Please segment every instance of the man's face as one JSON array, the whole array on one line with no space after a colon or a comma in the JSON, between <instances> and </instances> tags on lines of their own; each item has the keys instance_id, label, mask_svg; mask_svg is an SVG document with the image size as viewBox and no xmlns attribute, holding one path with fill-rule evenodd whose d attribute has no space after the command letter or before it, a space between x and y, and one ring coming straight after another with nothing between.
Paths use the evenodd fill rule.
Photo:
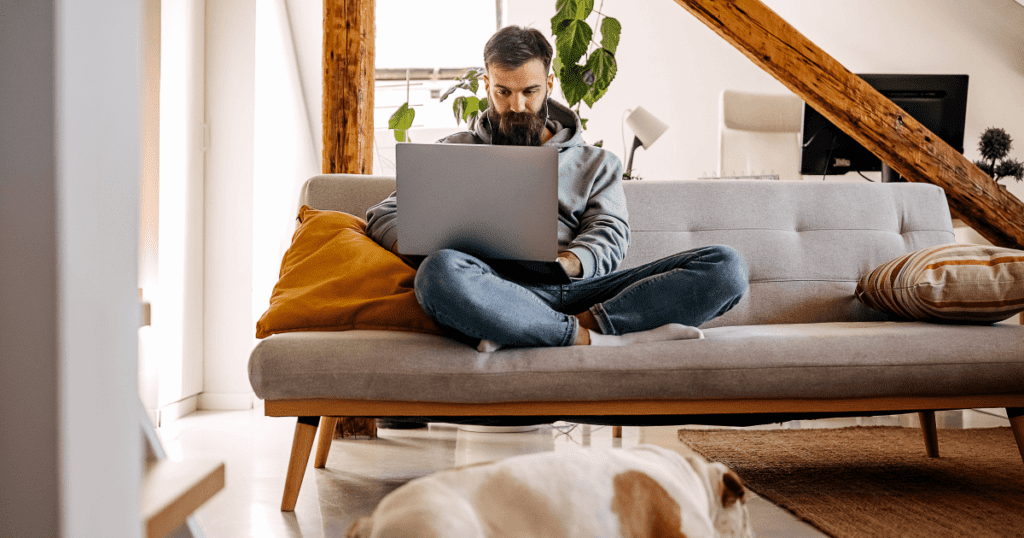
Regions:
<instances>
[{"instance_id":1,"label":"man's face","mask_svg":"<svg viewBox=\"0 0 1024 538\"><path fill-rule=\"evenodd\" d=\"M487 114L492 123L492 142L496 144L517 145L540 145L540 137L544 127L544 119L540 116L546 98L553 87L554 75L546 75L543 63L538 59L533 59L516 69L506 70L494 65L490 66L483 79L488 96L488 107Z\"/></svg>"}]
</instances>

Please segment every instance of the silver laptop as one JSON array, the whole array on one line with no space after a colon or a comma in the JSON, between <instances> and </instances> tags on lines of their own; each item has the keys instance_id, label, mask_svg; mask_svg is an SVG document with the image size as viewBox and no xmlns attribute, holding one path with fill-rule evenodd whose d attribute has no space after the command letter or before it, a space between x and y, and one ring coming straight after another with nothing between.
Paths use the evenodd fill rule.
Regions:
<instances>
[{"instance_id":1,"label":"silver laptop","mask_svg":"<svg viewBox=\"0 0 1024 538\"><path fill-rule=\"evenodd\" d=\"M484 259L498 271L512 278L547 283L563 283L571 281L556 261L558 252L558 153L556 147L496 146L479 144L431 144L402 143L396 145L398 246L403 255L427 255L444 248L456 249Z\"/></svg>"}]
</instances>

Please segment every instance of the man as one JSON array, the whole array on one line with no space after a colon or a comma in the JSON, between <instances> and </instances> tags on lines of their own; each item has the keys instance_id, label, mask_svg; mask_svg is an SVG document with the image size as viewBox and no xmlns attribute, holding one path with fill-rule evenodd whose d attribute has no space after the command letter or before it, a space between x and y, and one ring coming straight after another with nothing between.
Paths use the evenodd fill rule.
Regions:
<instances>
[{"instance_id":1,"label":"man","mask_svg":"<svg viewBox=\"0 0 1024 538\"><path fill-rule=\"evenodd\" d=\"M559 148L559 261L574 281L566 285L547 285L513 280L502 275L476 257L454 250L441 250L423 259L415 279L416 298L435 321L480 341L478 351L489 352L507 346L625 345L644 342L704 337L697 326L726 312L738 302L747 289L747 269L741 255L731 247L715 246L694 249L627 271L615 272L626 253L630 238L620 160L611 152L583 143L581 121L571 109L549 98L555 80L549 69L554 51L538 30L511 26L499 30L484 46L488 108L468 130L445 138L439 143L530 145L552 145ZM368 235L398 255L395 194L367 211Z\"/></svg>"}]
</instances>

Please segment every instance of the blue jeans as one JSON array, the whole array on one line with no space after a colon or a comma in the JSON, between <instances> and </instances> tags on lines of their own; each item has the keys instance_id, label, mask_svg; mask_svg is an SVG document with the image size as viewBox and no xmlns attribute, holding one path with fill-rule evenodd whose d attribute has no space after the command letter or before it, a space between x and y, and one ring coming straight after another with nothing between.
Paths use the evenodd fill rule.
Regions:
<instances>
[{"instance_id":1,"label":"blue jeans","mask_svg":"<svg viewBox=\"0 0 1024 538\"><path fill-rule=\"evenodd\" d=\"M685 251L642 266L598 277L553 285L514 281L504 277L478 258L455 250L445 249L428 256L419 267L414 286L417 299L426 312L437 322L468 336L511 346L568 346L573 344L580 329L575 315L587 310L593 314L604 334L617 335L651 329L670 323L698 326L725 313L739 301L748 288L747 266L741 254L731 247L716 245Z\"/></svg>"}]
</instances>

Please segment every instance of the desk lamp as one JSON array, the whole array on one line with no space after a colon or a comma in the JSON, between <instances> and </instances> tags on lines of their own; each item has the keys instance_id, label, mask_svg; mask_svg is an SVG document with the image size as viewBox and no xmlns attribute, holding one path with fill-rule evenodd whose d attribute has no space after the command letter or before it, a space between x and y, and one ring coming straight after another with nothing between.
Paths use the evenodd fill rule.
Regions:
<instances>
[{"instance_id":1,"label":"desk lamp","mask_svg":"<svg viewBox=\"0 0 1024 538\"><path fill-rule=\"evenodd\" d=\"M668 125L657 118L641 106L639 106L626 117L626 122L635 135L633 144L629 154L628 162L626 170L628 176L632 177L632 162L635 151L641 144L646 151L668 128Z\"/></svg>"}]
</instances>

